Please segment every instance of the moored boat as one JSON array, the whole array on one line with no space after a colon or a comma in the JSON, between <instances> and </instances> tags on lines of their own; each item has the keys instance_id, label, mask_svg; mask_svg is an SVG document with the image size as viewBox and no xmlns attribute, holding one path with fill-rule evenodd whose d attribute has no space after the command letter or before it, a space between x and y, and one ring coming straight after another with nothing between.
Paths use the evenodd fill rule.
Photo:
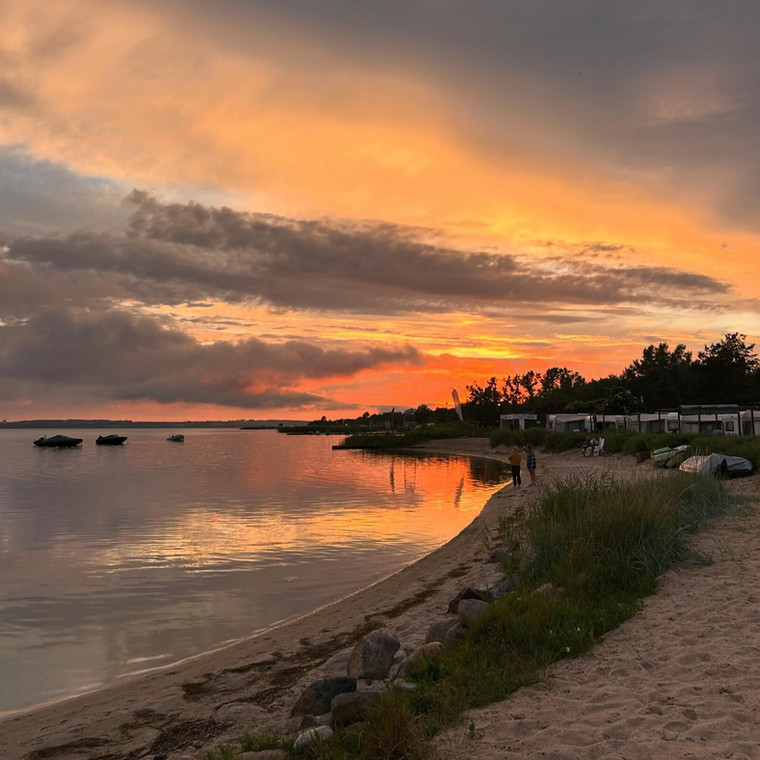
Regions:
<instances>
[{"instance_id":1,"label":"moored boat","mask_svg":"<svg viewBox=\"0 0 760 760\"><path fill-rule=\"evenodd\" d=\"M104 436L100 434L96 439L96 445L119 445L123 444L127 441L128 437L116 434L109 434Z\"/></svg>"},{"instance_id":2,"label":"moored boat","mask_svg":"<svg viewBox=\"0 0 760 760\"><path fill-rule=\"evenodd\" d=\"M168 441L177 442L184 442L184 435L182 434L171 434L167 439Z\"/></svg>"},{"instance_id":3,"label":"moored boat","mask_svg":"<svg viewBox=\"0 0 760 760\"><path fill-rule=\"evenodd\" d=\"M40 447L60 448L67 447L74 447L80 445L83 441L83 439L59 434L49 437L43 436L40 438L33 441L34 445Z\"/></svg>"}]
</instances>

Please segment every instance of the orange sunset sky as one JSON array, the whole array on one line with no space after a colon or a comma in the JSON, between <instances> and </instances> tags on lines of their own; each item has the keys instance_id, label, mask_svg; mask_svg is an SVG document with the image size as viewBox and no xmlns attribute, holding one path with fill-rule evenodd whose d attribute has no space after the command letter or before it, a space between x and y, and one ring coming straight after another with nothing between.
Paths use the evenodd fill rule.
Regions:
<instances>
[{"instance_id":1,"label":"orange sunset sky","mask_svg":"<svg viewBox=\"0 0 760 760\"><path fill-rule=\"evenodd\" d=\"M401 3L223 0L0 1L0 418L91 417L150 419L311 418L451 403L451 389L520 371L563 365L589 378L620 372L651 342L684 343L694 352L736 330L760 340L759 214L760 6L749 2L541 2L425 0Z\"/></svg>"}]
</instances>

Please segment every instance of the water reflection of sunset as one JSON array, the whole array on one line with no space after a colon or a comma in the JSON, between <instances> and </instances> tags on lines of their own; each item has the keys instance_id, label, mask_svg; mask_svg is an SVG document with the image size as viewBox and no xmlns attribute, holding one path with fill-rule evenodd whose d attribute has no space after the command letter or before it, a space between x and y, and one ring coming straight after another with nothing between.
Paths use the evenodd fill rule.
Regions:
<instances>
[{"instance_id":1,"label":"water reflection of sunset","mask_svg":"<svg viewBox=\"0 0 760 760\"><path fill-rule=\"evenodd\" d=\"M497 474L485 464L454 457L389 456L353 452L343 454L350 467L325 470L321 475L310 473L302 478L319 482L319 489L341 490L340 505L333 506L329 497L322 497L318 511L289 510L283 505L263 512L242 507L219 509L195 507L170 522L161 534L95 550L90 561L94 572L123 572L160 565L215 571L248 571L251 565L297 564L310 554L326 554L337 549L347 549L357 552L373 544L419 546L418 554L431 549L453 536L479 512L488 494L488 484L495 485ZM262 476L268 481L277 476L278 468L274 468ZM289 468L279 469L279 476L289 477Z\"/></svg>"},{"instance_id":2,"label":"water reflection of sunset","mask_svg":"<svg viewBox=\"0 0 760 760\"><path fill-rule=\"evenodd\" d=\"M8 476L0 481L0 510L3 550L0 554L0 669L14 685L7 705L0 694L0 711L73 692L89 684L106 682L150 663L167 663L305 612L376 581L440 545L470 523L502 479L501 465L486 460L332 451L333 438L325 436L286 436L273 431L187 430L183 445L168 444L165 430L131 430L128 446L106 451L91 444L75 451L31 449L27 430L0 431ZM96 434L84 430L80 436L90 441Z\"/></svg>"}]
</instances>

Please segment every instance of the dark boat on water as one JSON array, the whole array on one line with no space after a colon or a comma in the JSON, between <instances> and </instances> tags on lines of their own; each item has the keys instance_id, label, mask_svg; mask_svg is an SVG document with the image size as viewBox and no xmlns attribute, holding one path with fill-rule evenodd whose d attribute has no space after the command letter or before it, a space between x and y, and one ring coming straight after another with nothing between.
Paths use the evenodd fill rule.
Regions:
<instances>
[{"instance_id":1,"label":"dark boat on water","mask_svg":"<svg viewBox=\"0 0 760 760\"><path fill-rule=\"evenodd\" d=\"M40 447L60 448L65 447L73 447L78 446L83 442L83 438L77 438L64 435L55 435L51 437L42 436L42 437L33 441L34 445Z\"/></svg>"},{"instance_id":2,"label":"dark boat on water","mask_svg":"<svg viewBox=\"0 0 760 760\"><path fill-rule=\"evenodd\" d=\"M128 437L116 434L109 434L104 436L100 434L95 441L97 445L119 445L123 444L127 441Z\"/></svg>"},{"instance_id":3,"label":"dark boat on water","mask_svg":"<svg viewBox=\"0 0 760 760\"><path fill-rule=\"evenodd\" d=\"M184 435L182 434L171 434L167 439L167 441L178 442L184 442Z\"/></svg>"}]
</instances>

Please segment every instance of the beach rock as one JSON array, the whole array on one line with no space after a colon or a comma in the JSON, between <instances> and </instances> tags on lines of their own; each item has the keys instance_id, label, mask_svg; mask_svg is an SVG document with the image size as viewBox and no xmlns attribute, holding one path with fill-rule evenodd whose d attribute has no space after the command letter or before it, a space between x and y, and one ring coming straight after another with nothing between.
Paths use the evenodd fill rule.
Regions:
<instances>
[{"instance_id":1,"label":"beach rock","mask_svg":"<svg viewBox=\"0 0 760 760\"><path fill-rule=\"evenodd\" d=\"M349 647L338 652L322 664L318 671L319 677L335 677L344 675L347 671L347 667L353 648Z\"/></svg>"},{"instance_id":2,"label":"beach rock","mask_svg":"<svg viewBox=\"0 0 760 760\"><path fill-rule=\"evenodd\" d=\"M216 723L231 723L248 726L260 724L268 715L266 710L250 702L232 702L221 705L215 712L213 718Z\"/></svg>"},{"instance_id":3,"label":"beach rock","mask_svg":"<svg viewBox=\"0 0 760 760\"><path fill-rule=\"evenodd\" d=\"M434 641L443 642L445 641L446 635L450 628L460 625L456 617L452 617L437 621L430 626L426 634L425 643L429 643Z\"/></svg>"},{"instance_id":4,"label":"beach rock","mask_svg":"<svg viewBox=\"0 0 760 760\"><path fill-rule=\"evenodd\" d=\"M461 624L457 621L455 625L451 626L447 631L442 642L445 648L448 648L463 640L465 636L464 629Z\"/></svg>"},{"instance_id":5,"label":"beach rock","mask_svg":"<svg viewBox=\"0 0 760 760\"><path fill-rule=\"evenodd\" d=\"M506 547L502 546L494 549L488 556L485 561L486 564L491 564L500 562L511 554L510 550Z\"/></svg>"},{"instance_id":6,"label":"beach rock","mask_svg":"<svg viewBox=\"0 0 760 760\"><path fill-rule=\"evenodd\" d=\"M561 589L557 588L551 583L548 582L535 589L535 594L545 595L549 596L561 593Z\"/></svg>"},{"instance_id":7,"label":"beach rock","mask_svg":"<svg viewBox=\"0 0 760 760\"><path fill-rule=\"evenodd\" d=\"M287 754L285 750L281 749L264 749L266 750L244 752L238 755L238 760L285 760Z\"/></svg>"},{"instance_id":8,"label":"beach rock","mask_svg":"<svg viewBox=\"0 0 760 760\"><path fill-rule=\"evenodd\" d=\"M368 693L374 693L376 692L381 693L388 687L388 680L386 676L386 679L382 679L366 680L362 679L357 681L357 692Z\"/></svg>"},{"instance_id":9,"label":"beach rock","mask_svg":"<svg viewBox=\"0 0 760 760\"><path fill-rule=\"evenodd\" d=\"M417 690L417 684L406 681L402 679L400 679L394 682L394 687L406 692L413 692Z\"/></svg>"},{"instance_id":10,"label":"beach rock","mask_svg":"<svg viewBox=\"0 0 760 760\"><path fill-rule=\"evenodd\" d=\"M385 680L390 681L394 680L398 673L401 664L408 655L405 647L403 647L395 653L393 661L386 675Z\"/></svg>"},{"instance_id":11,"label":"beach rock","mask_svg":"<svg viewBox=\"0 0 760 760\"><path fill-rule=\"evenodd\" d=\"M487 602L476 599L463 599L458 606L458 615L459 621L463 628L468 628L481 616L488 610L490 605Z\"/></svg>"},{"instance_id":12,"label":"beach rock","mask_svg":"<svg viewBox=\"0 0 760 760\"><path fill-rule=\"evenodd\" d=\"M324 742L328 742L333 738L334 732L329 726L318 726L320 727L310 728L298 735L294 741L293 748L298 749L320 741Z\"/></svg>"},{"instance_id":13,"label":"beach rock","mask_svg":"<svg viewBox=\"0 0 760 760\"><path fill-rule=\"evenodd\" d=\"M460 602L467 599L483 600L487 592L480 591L469 587L465 587L448 603L448 612L457 614Z\"/></svg>"},{"instance_id":14,"label":"beach rock","mask_svg":"<svg viewBox=\"0 0 760 760\"><path fill-rule=\"evenodd\" d=\"M431 641L415 649L403 662L399 671L400 676L404 676L410 672L416 667L420 665L424 659L441 653L444 648L444 644L440 641Z\"/></svg>"},{"instance_id":15,"label":"beach rock","mask_svg":"<svg viewBox=\"0 0 760 760\"><path fill-rule=\"evenodd\" d=\"M356 690L356 679L349 677L322 678L308 685L291 711L292 715L321 715L330 711L330 702L337 694L345 692L352 692Z\"/></svg>"},{"instance_id":16,"label":"beach rock","mask_svg":"<svg viewBox=\"0 0 760 760\"><path fill-rule=\"evenodd\" d=\"M399 640L386 629L381 628L371 632L362 638L355 646L348 663L347 670L349 676L355 678L384 678L392 664L394 656L400 646Z\"/></svg>"},{"instance_id":17,"label":"beach rock","mask_svg":"<svg viewBox=\"0 0 760 760\"><path fill-rule=\"evenodd\" d=\"M332 712L328 712L321 715L308 715L304 716L300 723L298 730L302 731L308 728L322 726L332 726Z\"/></svg>"},{"instance_id":18,"label":"beach rock","mask_svg":"<svg viewBox=\"0 0 760 760\"><path fill-rule=\"evenodd\" d=\"M520 584L520 577L514 573L503 577L498 581L490 591L493 598L497 599L516 590Z\"/></svg>"},{"instance_id":19,"label":"beach rock","mask_svg":"<svg viewBox=\"0 0 760 760\"><path fill-rule=\"evenodd\" d=\"M333 725L348 725L365 720L372 706L377 703L381 696L380 692L358 692L354 693L346 693L337 695L331 702L331 708Z\"/></svg>"}]
</instances>

